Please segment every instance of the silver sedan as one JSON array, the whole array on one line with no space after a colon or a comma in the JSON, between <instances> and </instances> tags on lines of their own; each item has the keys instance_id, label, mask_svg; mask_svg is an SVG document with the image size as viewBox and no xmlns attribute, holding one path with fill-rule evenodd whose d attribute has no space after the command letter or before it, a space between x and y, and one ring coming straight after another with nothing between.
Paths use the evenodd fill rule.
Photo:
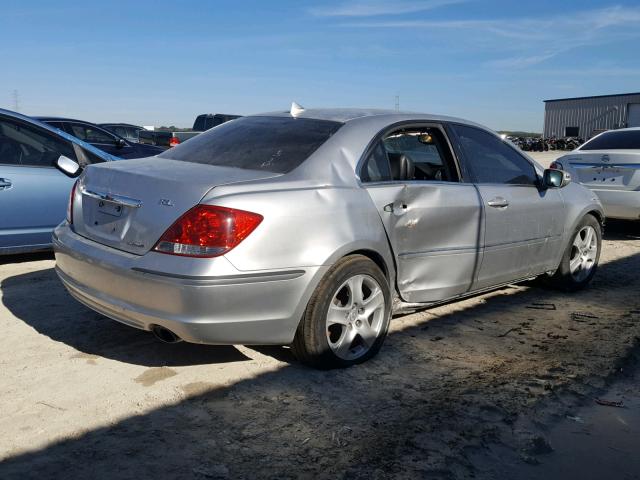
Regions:
<instances>
[{"instance_id":1,"label":"silver sedan","mask_svg":"<svg viewBox=\"0 0 640 480\"><path fill-rule=\"evenodd\" d=\"M572 152L559 158L551 167L565 169L572 175L575 180L589 188L597 194L602 203L607 217L631 220L640 220L640 128L627 128L604 132L593 138Z\"/></svg>"},{"instance_id":2,"label":"silver sedan","mask_svg":"<svg viewBox=\"0 0 640 480\"><path fill-rule=\"evenodd\" d=\"M88 166L75 183L67 220L53 232L58 274L70 293L82 303L112 319L150 331L163 340L213 344L290 344L300 360L323 369L361 363L376 354L385 338L393 309L431 305L539 276L568 291L584 287L594 275L600 252L603 210L595 195L559 170L545 170L488 129L460 119L430 115L361 110L305 110L296 106L290 111L251 116L228 122L153 158ZM80 175L79 168L67 164L58 166L70 176Z\"/></svg>"}]
</instances>

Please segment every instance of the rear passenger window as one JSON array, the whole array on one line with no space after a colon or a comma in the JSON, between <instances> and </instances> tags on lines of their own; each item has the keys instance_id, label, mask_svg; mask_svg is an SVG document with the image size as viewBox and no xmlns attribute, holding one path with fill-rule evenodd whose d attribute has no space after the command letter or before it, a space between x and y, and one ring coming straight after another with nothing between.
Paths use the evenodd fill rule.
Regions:
<instances>
[{"instance_id":1,"label":"rear passenger window","mask_svg":"<svg viewBox=\"0 0 640 480\"><path fill-rule=\"evenodd\" d=\"M453 160L451 153L443 133L437 128L408 128L393 132L384 138L383 143L388 155L391 165L391 171L394 172L394 163L402 159L409 164L407 175L407 180L420 181L457 181Z\"/></svg>"},{"instance_id":2,"label":"rear passenger window","mask_svg":"<svg viewBox=\"0 0 640 480\"><path fill-rule=\"evenodd\" d=\"M459 138L467 165L477 183L485 183L523 185L536 185L538 181L537 175L532 164L523 157L513 148L497 137L478 128L461 125L451 125Z\"/></svg>"},{"instance_id":3,"label":"rear passenger window","mask_svg":"<svg viewBox=\"0 0 640 480\"><path fill-rule=\"evenodd\" d=\"M458 182L458 177L451 151L443 133L439 128L431 127L408 127L393 131L385 136L376 146L366 161L360 173L362 182L386 181L390 180L403 181L447 181Z\"/></svg>"},{"instance_id":4,"label":"rear passenger window","mask_svg":"<svg viewBox=\"0 0 640 480\"><path fill-rule=\"evenodd\" d=\"M54 161L62 155L76 161L76 156L71 144L44 130L19 122L7 119L0 119L0 164L52 167Z\"/></svg>"}]
</instances>

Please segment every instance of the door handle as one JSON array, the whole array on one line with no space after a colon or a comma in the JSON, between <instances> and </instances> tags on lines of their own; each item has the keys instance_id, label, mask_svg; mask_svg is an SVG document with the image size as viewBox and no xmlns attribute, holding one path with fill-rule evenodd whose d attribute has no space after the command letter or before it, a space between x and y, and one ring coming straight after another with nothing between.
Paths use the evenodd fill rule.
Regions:
<instances>
[{"instance_id":1,"label":"door handle","mask_svg":"<svg viewBox=\"0 0 640 480\"><path fill-rule=\"evenodd\" d=\"M7 189L12 186L11 180L9 179L4 178L0 178L0 189Z\"/></svg>"},{"instance_id":2,"label":"door handle","mask_svg":"<svg viewBox=\"0 0 640 480\"><path fill-rule=\"evenodd\" d=\"M509 203L505 198L501 197L496 197L486 203L493 208L504 208L508 207Z\"/></svg>"},{"instance_id":3,"label":"door handle","mask_svg":"<svg viewBox=\"0 0 640 480\"><path fill-rule=\"evenodd\" d=\"M391 213L398 212L398 214L402 214L408 207L404 202L399 202L398 204L394 203L390 203L384 206L383 209L386 212Z\"/></svg>"}]
</instances>

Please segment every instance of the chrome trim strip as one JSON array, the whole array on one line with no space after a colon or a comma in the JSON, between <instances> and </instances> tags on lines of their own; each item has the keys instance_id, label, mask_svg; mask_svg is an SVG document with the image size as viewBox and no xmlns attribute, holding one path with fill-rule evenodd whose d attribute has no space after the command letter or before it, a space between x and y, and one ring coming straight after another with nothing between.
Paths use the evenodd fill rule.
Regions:
<instances>
[{"instance_id":1,"label":"chrome trim strip","mask_svg":"<svg viewBox=\"0 0 640 480\"><path fill-rule=\"evenodd\" d=\"M142 201L134 198L104 192L100 192L86 189L83 185L80 189L81 194L92 198L107 202L121 205L126 206L132 208L140 208L142 205Z\"/></svg>"},{"instance_id":2,"label":"chrome trim strip","mask_svg":"<svg viewBox=\"0 0 640 480\"><path fill-rule=\"evenodd\" d=\"M195 276L169 273L151 270L134 266L131 270L141 273L153 275L168 278L193 281L210 285L225 285L275 281L288 280L294 279L300 277L306 273L304 270L299 270L277 271L257 273L233 275L215 276Z\"/></svg>"}]
</instances>

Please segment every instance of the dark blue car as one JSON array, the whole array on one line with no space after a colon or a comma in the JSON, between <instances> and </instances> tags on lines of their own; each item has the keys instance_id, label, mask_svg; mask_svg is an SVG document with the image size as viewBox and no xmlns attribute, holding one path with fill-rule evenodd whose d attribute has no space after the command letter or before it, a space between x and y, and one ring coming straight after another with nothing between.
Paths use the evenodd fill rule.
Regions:
<instances>
[{"instance_id":1,"label":"dark blue car","mask_svg":"<svg viewBox=\"0 0 640 480\"><path fill-rule=\"evenodd\" d=\"M100 126L85 121L66 118L52 117L36 117L37 119L76 137L85 142L89 143L97 148L115 156L126 159L139 158L153 156L162 153L164 149L157 147L129 141L115 134Z\"/></svg>"}]
</instances>

